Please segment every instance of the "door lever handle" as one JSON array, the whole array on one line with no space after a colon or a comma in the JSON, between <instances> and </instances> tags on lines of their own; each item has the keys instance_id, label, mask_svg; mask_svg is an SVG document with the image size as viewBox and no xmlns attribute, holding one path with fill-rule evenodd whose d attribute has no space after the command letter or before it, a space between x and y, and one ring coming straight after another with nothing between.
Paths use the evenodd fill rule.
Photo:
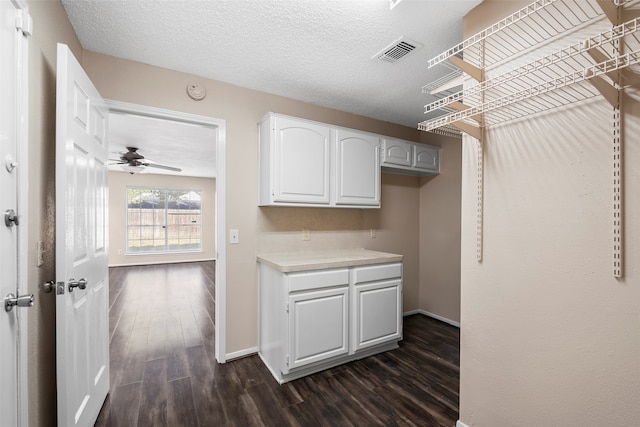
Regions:
<instances>
[{"instance_id":1,"label":"door lever handle","mask_svg":"<svg viewBox=\"0 0 640 427\"><path fill-rule=\"evenodd\" d=\"M34 306L35 298L33 294L26 294L22 296L16 297L13 293L9 293L4 299L5 312L11 312L14 306L23 307L30 307Z\"/></svg>"},{"instance_id":2,"label":"door lever handle","mask_svg":"<svg viewBox=\"0 0 640 427\"><path fill-rule=\"evenodd\" d=\"M85 278L82 278L77 281L76 282L74 278L70 278L68 284L69 292L73 292L73 289L77 287L78 288L82 290L86 289L87 281Z\"/></svg>"}]
</instances>

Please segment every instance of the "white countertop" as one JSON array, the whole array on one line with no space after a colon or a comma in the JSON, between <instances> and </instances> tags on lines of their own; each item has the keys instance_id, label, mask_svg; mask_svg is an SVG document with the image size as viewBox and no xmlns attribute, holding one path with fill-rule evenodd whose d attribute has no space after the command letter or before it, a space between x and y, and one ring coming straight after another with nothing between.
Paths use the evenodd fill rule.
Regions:
<instances>
[{"instance_id":1,"label":"white countertop","mask_svg":"<svg viewBox=\"0 0 640 427\"><path fill-rule=\"evenodd\" d=\"M261 254L257 256L258 262L269 266L281 272L292 272L356 266L363 265L389 263L402 261L403 255L382 252L363 249L340 249L342 250L324 251L279 253L265 254Z\"/></svg>"}]
</instances>

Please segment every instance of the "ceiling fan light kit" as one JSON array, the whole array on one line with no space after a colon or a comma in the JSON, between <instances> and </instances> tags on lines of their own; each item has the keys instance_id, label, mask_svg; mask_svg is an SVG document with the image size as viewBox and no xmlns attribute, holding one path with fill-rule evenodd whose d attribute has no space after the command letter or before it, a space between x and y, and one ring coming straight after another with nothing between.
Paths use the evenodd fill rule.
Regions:
<instances>
[{"instance_id":1,"label":"ceiling fan light kit","mask_svg":"<svg viewBox=\"0 0 640 427\"><path fill-rule=\"evenodd\" d=\"M134 166L127 164L123 164L119 167L124 171L130 173L130 174L141 173L145 171L145 167L143 166Z\"/></svg>"},{"instance_id":2,"label":"ceiling fan light kit","mask_svg":"<svg viewBox=\"0 0 640 427\"><path fill-rule=\"evenodd\" d=\"M157 164L151 160L146 158L137 152L138 148L136 147L126 147L128 151L120 154L120 159L114 163L120 165L121 169L131 174L144 172L147 167L151 167L176 172L181 172L182 169L170 166Z\"/></svg>"}]
</instances>

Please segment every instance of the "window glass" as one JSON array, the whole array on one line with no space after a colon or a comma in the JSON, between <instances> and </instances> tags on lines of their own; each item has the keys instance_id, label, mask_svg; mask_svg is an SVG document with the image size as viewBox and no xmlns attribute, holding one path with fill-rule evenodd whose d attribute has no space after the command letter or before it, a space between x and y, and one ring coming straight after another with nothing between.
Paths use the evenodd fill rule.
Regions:
<instances>
[{"instance_id":1,"label":"window glass","mask_svg":"<svg viewBox=\"0 0 640 427\"><path fill-rule=\"evenodd\" d=\"M179 190L144 188L127 188L127 253L146 253L198 251L202 250L201 237L201 192L194 190Z\"/></svg>"}]
</instances>

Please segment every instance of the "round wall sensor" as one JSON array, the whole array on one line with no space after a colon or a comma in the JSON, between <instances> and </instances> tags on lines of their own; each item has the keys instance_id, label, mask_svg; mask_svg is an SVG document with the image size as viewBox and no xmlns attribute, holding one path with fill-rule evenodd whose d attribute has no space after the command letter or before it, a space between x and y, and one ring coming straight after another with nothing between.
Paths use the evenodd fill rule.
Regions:
<instances>
[{"instance_id":1,"label":"round wall sensor","mask_svg":"<svg viewBox=\"0 0 640 427\"><path fill-rule=\"evenodd\" d=\"M205 98L206 94L206 89L201 85L197 83L191 83L187 85L187 92L190 97L194 100L199 101Z\"/></svg>"}]
</instances>

